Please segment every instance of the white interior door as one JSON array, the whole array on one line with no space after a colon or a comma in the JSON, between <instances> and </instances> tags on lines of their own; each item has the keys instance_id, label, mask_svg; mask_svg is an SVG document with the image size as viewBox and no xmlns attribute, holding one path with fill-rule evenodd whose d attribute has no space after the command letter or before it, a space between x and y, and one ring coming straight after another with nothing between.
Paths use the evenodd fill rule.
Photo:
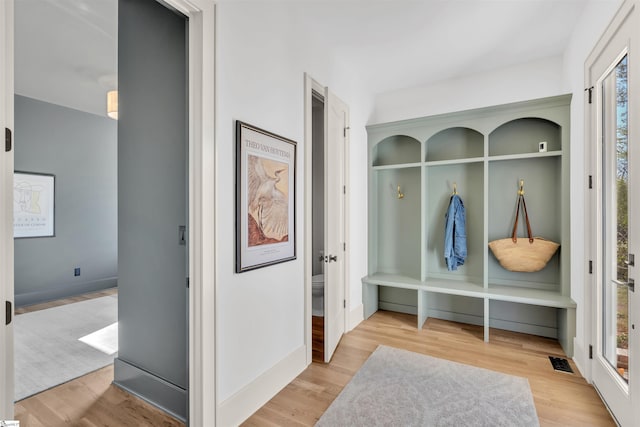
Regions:
<instances>
[{"instance_id":1,"label":"white interior door","mask_svg":"<svg viewBox=\"0 0 640 427\"><path fill-rule=\"evenodd\" d=\"M636 20L637 12L632 8L624 8L614 21L610 38L589 58L595 58L587 65L593 88L590 121L595 161L596 190L592 196L596 223L592 226L595 258L594 281L594 312L593 341L595 345L592 368L592 381L622 427L633 425L639 403L640 386L637 327L640 289L634 291L634 279L640 278L634 255L640 253L640 225L639 221L640 207L640 170L639 111L638 72L636 68L639 63L637 53L631 50L633 40L638 41Z\"/></svg>"},{"instance_id":2,"label":"white interior door","mask_svg":"<svg viewBox=\"0 0 640 427\"><path fill-rule=\"evenodd\" d=\"M1 144L0 153L0 305L2 314L0 328L0 420L6 420L13 419L14 382L13 351L13 268L13 174L14 164L12 140L7 144L7 130L13 132L13 101L14 97L13 80L13 22L14 18L13 7L13 0L1 0L0 5L0 130L5 141Z\"/></svg>"},{"instance_id":3,"label":"white interior door","mask_svg":"<svg viewBox=\"0 0 640 427\"><path fill-rule=\"evenodd\" d=\"M325 194L324 214L325 228L325 266L324 273L325 277L324 294L325 307L324 338L324 352L325 362L329 362L345 330L346 301L345 288L345 204L346 195L345 152L347 146L348 106L327 89L325 89Z\"/></svg>"}]
</instances>

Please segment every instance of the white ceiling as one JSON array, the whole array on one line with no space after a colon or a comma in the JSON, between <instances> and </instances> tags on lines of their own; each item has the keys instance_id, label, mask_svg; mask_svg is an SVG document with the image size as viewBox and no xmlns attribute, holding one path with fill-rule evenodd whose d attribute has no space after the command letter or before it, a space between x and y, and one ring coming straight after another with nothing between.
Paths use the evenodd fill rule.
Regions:
<instances>
[{"instance_id":1,"label":"white ceiling","mask_svg":"<svg viewBox=\"0 0 640 427\"><path fill-rule=\"evenodd\" d=\"M117 0L15 0L15 93L83 111L106 116L106 92L117 87Z\"/></svg>"},{"instance_id":2,"label":"white ceiling","mask_svg":"<svg viewBox=\"0 0 640 427\"><path fill-rule=\"evenodd\" d=\"M295 20L296 28L317 46L345 63L362 77L363 81L378 92L425 85L450 78L482 72L562 54L583 9L591 1L620 2L616 0L380 0L361 1L357 0L289 0L291 19ZM117 86L117 0L15 0L16 22L16 93L81 110L105 115L106 91ZM224 3L236 0L218 0Z\"/></svg>"},{"instance_id":3,"label":"white ceiling","mask_svg":"<svg viewBox=\"0 0 640 427\"><path fill-rule=\"evenodd\" d=\"M434 82L532 61L562 54L582 11L589 0L431 0L415 1L351 1L345 4L336 2L308 3L300 7L298 20L304 22L300 27L323 38L330 37L321 42L334 51L339 59L351 64L361 77L379 93L404 88L428 85Z\"/></svg>"}]
</instances>

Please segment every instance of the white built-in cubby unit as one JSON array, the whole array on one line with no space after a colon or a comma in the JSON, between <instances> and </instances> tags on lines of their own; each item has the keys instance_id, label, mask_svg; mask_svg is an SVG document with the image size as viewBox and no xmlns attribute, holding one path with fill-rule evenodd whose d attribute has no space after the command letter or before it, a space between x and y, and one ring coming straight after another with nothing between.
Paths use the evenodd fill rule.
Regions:
<instances>
[{"instance_id":1,"label":"white built-in cubby unit","mask_svg":"<svg viewBox=\"0 0 640 427\"><path fill-rule=\"evenodd\" d=\"M366 319L380 309L417 314L419 329L429 316L484 326L484 339L489 342L489 326L557 338L568 356L572 356L575 331L575 304L570 294L569 136L569 117L570 95L554 97L441 115L368 126L369 154L369 272L363 279L363 299ZM534 235L560 243L561 247L544 269L533 273L518 273L503 269L488 248L489 241L510 236L513 223L520 180L524 181L525 197ZM445 214L455 185L465 207L468 258L457 271L448 271L444 257ZM539 142L546 142L546 152L539 151ZM518 236L526 236L523 224L518 231Z\"/></svg>"}]
</instances>

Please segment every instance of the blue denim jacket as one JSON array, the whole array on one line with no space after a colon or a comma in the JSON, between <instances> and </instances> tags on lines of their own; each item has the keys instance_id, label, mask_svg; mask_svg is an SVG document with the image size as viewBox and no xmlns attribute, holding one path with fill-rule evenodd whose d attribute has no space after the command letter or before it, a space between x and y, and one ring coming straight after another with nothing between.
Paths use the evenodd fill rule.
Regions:
<instances>
[{"instance_id":1,"label":"blue denim jacket","mask_svg":"<svg viewBox=\"0 0 640 427\"><path fill-rule=\"evenodd\" d=\"M461 198L455 193L451 198L445 218L444 254L447 265L449 271L457 270L458 266L463 265L467 255L466 235L465 224L465 209Z\"/></svg>"}]
</instances>

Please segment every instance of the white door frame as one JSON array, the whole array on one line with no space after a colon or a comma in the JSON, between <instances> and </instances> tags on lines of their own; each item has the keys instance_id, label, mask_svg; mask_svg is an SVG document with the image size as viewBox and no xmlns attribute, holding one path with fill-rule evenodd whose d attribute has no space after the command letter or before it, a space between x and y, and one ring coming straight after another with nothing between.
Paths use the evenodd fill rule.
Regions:
<instances>
[{"instance_id":1,"label":"white door frame","mask_svg":"<svg viewBox=\"0 0 640 427\"><path fill-rule=\"evenodd\" d=\"M305 229L304 236L305 240L304 251L305 288L304 296L305 300L304 323L306 354L307 365L312 363L312 330L311 324L312 298L313 253L312 244L313 239L312 216L312 142L313 138L312 127L312 108L313 90L324 97L325 88L308 74L304 72L304 120L305 132L304 159L305 175L304 195ZM350 302L349 269L349 255L350 251L349 236L349 220L350 216L349 191L349 138L348 132L345 141L345 178L346 194L344 210L345 237L347 249L344 253L344 292L346 303L344 322L344 329L346 333L350 330Z\"/></svg>"},{"instance_id":2,"label":"white door frame","mask_svg":"<svg viewBox=\"0 0 640 427\"><path fill-rule=\"evenodd\" d=\"M214 0L162 0L189 18L189 195L189 278L190 282L189 303L189 423L193 426L216 425L216 408L215 307L215 246L214 242L215 204L215 14Z\"/></svg>"},{"instance_id":3,"label":"white door frame","mask_svg":"<svg viewBox=\"0 0 640 427\"><path fill-rule=\"evenodd\" d=\"M13 187L14 151L5 152L5 145L3 141L0 150L0 196L2 209L0 213L0 303L1 307L0 326L0 383L0 420L7 419L13 419L14 380L13 347L13 321L9 326L5 326L5 301L14 302L14 270L13 211ZM1 0L0 5L0 65L0 99L0 130L4 138L5 128L14 131L14 85L13 81L14 65L14 17L13 0Z\"/></svg>"},{"instance_id":4,"label":"white door frame","mask_svg":"<svg viewBox=\"0 0 640 427\"><path fill-rule=\"evenodd\" d=\"M585 152L585 163L588 173L593 176L594 188L585 190L585 227L587 264L590 259L593 263L592 275L587 273L584 287L585 303L585 334L593 347L593 359L587 365L585 377L600 389L603 400L605 395L623 394L626 386L620 378L613 378L609 383L602 376L600 349L602 342L602 326L599 322L602 300L598 284L602 279L602 230L601 225L602 207L603 175L600 135L600 121L603 113L598 102L601 96L600 79L611 70L600 66L598 62L605 59L604 54L614 53L606 65L616 62L626 53L632 62L629 67L629 156L638 149L637 140L640 128L637 121L633 122L632 118L637 116L638 73L640 33L637 28L639 0L628 0L623 3L606 30L595 46L585 62L585 86L587 91L585 99L585 133L588 143ZM637 394L640 389L640 368L637 363L630 368L629 401L623 402L616 399L605 403L623 426L640 416L640 401ZM629 331L630 355L635 354L636 361L640 346L637 329ZM630 312L629 323L638 324L638 311ZM629 253L639 253L638 242L630 242ZM638 211L637 198L629 198L629 208ZM629 180L637 185L640 181L637 176L630 173ZM625 24L635 33L625 33L621 30ZM630 292L630 306L635 298ZM636 23L629 24L628 19L635 19ZM587 104L586 98L591 98L592 105ZM632 137L637 145L631 146ZM633 413L626 413L625 406Z\"/></svg>"},{"instance_id":5,"label":"white door frame","mask_svg":"<svg viewBox=\"0 0 640 427\"><path fill-rule=\"evenodd\" d=\"M192 426L216 425L215 292L215 247L214 243L215 157L215 7L213 0L163 0L164 3L187 16L189 20L189 230L189 273L190 281L189 304L189 421ZM0 192L5 209L0 214L0 254L4 264L0 266L0 301L13 300L13 235L12 212L13 152L3 155L0 161ZM1 120L2 127L13 129L13 66L13 0L1 0L0 5L0 57L4 66L0 72L0 102L3 106ZM7 409L5 404L13 399L6 394L13 393L13 364L3 353L0 357L0 373L5 380L0 385L0 413L4 417L13 417L13 405ZM0 342L4 349L6 342L12 343L11 328L2 327L0 334ZM5 371L9 365L10 372Z\"/></svg>"}]
</instances>

